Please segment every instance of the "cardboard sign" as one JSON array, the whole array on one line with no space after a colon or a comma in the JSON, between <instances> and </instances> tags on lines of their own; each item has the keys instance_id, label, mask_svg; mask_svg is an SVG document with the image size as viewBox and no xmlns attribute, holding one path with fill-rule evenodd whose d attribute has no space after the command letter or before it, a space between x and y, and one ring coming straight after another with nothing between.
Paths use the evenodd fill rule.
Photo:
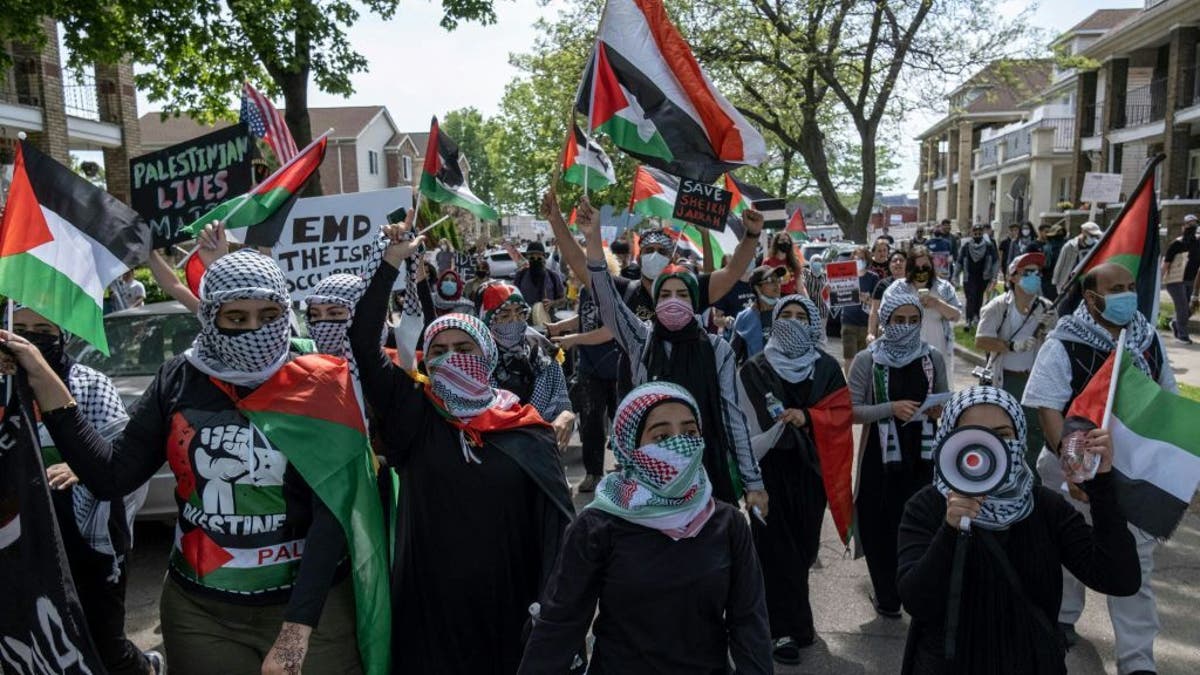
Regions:
<instances>
[{"instance_id":1,"label":"cardboard sign","mask_svg":"<svg viewBox=\"0 0 1200 675\"><path fill-rule=\"evenodd\" d=\"M131 206L150 224L154 248L161 248L190 237L179 235L179 230L227 199L249 191L251 187L253 145L246 124L240 123L130 160Z\"/></svg>"},{"instance_id":2,"label":"cardboard sign","mask_svg":"<svg viewBox=\"0 0 1200 675\"><path fill-rule=\"evenodd\" d=\"M724 231L726 224L726 218L731 207L732 193L714 185L681 177L673 214L674 218L713 230Z\"/></svg>"},{"instance_id":3,"label":"cardboard sign","mask_svg":"<svg viewBox=\"0 0 1200 675\"><path fill-rule=\"evenodd\" d=\"M1115 203L1120 201L1122 181L1122 174L1086 172L1081 190L1080 201L1094 203Z\"/></svg>"},{"instance_id":4,"label":"cardboard sign","mask_svg":"<svg viewBox=\"0 0 1200 675\"><path fill-rule=\"evenodd\" d=\"M827 278L827 285L830 295L830 304L832 308L840 308L861 304L857 265L853 260L829 263L825 267Z\"/></svg>"},{"instance_id":5,"label":"cardboard sign","mask_svg":"<svg viewBox=\"0 0 1200 675\"><path fill-rule=\"evenodd\" d=\"M398 205L412 204L412 189L406 186L376 191L297 199L289 214L278 243L271 251L285 275L292 301L301 301L324 278L334 273L364 274L370 250L389 215Z\"/></svg>"},{"instance_id":6,"label":"cardboard sign","mask_svg":"<svg viewBox=\"0 0 1200 675\"><path fill-rule=\"evenodd\" d=\"M753 202L753 208L764 216L764 229L773 230L778 230L784 228L787 221L786 204L786 200L782 199L770 198L772 199L761 199Z\"/></svg>"}]
</instances>

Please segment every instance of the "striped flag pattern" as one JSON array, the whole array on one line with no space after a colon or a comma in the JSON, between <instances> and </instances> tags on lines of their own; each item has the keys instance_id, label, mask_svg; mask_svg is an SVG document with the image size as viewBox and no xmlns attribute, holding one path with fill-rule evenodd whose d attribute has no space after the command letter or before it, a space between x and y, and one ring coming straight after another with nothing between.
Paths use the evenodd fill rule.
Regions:
<instances>
[{"instance_id":1,"label":"striped flag pattern","mask_svg":"<svg viewBox=\"0 0 1200 675\"><path fill-rule=\"evenodd\" d=\"M282 114L276 109L269 99L263 96L247 82L243 87L240 115L240 120L247 123L253 135L264 140L272 149L281 164L290 161L299 151Z\"/></svg>"}]
</instances>

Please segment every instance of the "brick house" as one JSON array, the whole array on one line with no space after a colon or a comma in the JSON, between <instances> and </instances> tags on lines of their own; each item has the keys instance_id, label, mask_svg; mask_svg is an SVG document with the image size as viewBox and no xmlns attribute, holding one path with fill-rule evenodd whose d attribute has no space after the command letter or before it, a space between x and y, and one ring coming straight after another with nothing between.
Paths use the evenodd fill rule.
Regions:
<instances>
[{"instance_id":1,"label":"brick house","mask_svg":"<svg viewBox=\"0 0 1200 675\"><path fill-rule=\"evenodd\" d=\"M142 153L133 72L130 63L92 65L79 70L66 69L66 56L60 49L57 23L47 18L42 25L47 39L41 47L14 43L0 44L12 59L12 65L0 77L0 161L4 165L0 185L0 193L6 192L11 172L12 152L20 132L24 132L33 144L61 163L69 164L71 151L102 151L108 191L122 200L128 200L130 186L128 159Z\"/></svg>"}]
</instances>

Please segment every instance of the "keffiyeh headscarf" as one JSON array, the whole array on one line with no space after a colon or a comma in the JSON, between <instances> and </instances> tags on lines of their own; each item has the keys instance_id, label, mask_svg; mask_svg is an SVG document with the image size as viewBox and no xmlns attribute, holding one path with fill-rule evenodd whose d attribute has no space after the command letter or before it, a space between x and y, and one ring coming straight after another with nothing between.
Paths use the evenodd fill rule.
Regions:
<instances>
[{"instance_id":1,"label":"keffiyeh headscarf","mask_svg":"<svg viewBox=\"0 0 1200 675\"><path fill-rule=\"evenodd\" d=\"M639 238L639 244L641 247L654 246L660 246L665 248L669 251L675 246L675 242L664 230L651 230L641 234Z\"/></svg>"},{"instance_id":2,"label":"keffiyeh headscarf","mask_svg":"<svg viewBox=\"0 0 1200 675\"><path fill-rule=\"evenodd\" d=\"M693 397L680 386L665 382L653 382L636 387L623 399L616 412L613 429L613 451L620 470L606 475L597 487L595 499L588 507L602 510L636 524L658 530L675 540L693 537L699 532L715 510L711 484L703 467L704 442L701 436L676 435L647 445L638 444L650 411L661 403L674 402L686 405L700 424L701 414Z\"/></svg>"},{"instance_id":3,"label":"keffiyeh headscarf","mask_svg":"<svg viewBox=\"0 0 1200 675\"><path fill-rule=\"evenodd\" d=\"M288 359L291 313L286 281L282 272L271 258L248 248L221 257L204 273L199 290L200 305L197 313L201 328L191 347L185 353L185 358L201 372L234 385L256 387L271 377ZM283 310L277 319L253 330L220 329L216 325L217 314L225 302L247 299L271 301L280 304Z\"/></svg>"},{"instance_id":4,"label":"keffiyeh headscarf","mask_svg":"<svg viewBox=\"0 0 1200 675\"><path fill-rule=\"evenodd\" d=\"M484 324L488 326L501 351L508 352L519 350L526 345L525 335L527 326L526 321L530 312L530 307L516 287L506 283L494 283L485 287L481 294L480 313ZM519 308L523 315L521 320L497 324L492 321L499 309L512 304Z\"/></svg>"},{"instance_id":5,"label":"keffiyeh headscarf","mask_svg":"<svg viewBox=\"0 0 1200 675\"><path fill-rule=\"evenodd\" d=\"M816 347L820 342L822 334L818 309L810 299L802 295L789 295L780 299L772 313L772 324L771 333L764 350L765 357L772 368L781 378L790 383L797 383L811 377L815 363L820 356L820 352ZM805 322L797 319L780 319L779 316L784 308L793 304L800 304L805 310L809 319Z\"/></svg>"},{"instance_id":6,"label":"keffiyeh headscarf","mask_svg":"<svg viewBox=\"0 0 1200 675\"><path fill-rule=\"evenodd\" d=\"M1055 327L1047 336L1062 341L1086 344L1102 352L1112 352L1116 347L1116 339L1092 316L1085 301L1080 303L1073 313L1061 317ZM1151 347L1156 333L1139 310L1126 327L1126 345L1132 354L1134 365L1145 374L1151 375L1151 370L1144 354Z\"/></svg>"},{"instance_id":7,"label":"keffiyeh headscarf","mask_svg":"<svg viewBox=\"0 0 1200 675\"><path fill-rule=\"evenodd\" d=\"M330 304L345 307L350 313L352 319L355 306L366 289L366 281L357 276L349 274L334 274L324 279L314 287L312 293L305 298L305 302L308 307L321 304ZM347 337L348 320L311 320L306 312L305 317L309 335L313 340L319 352L339 356L347 356L350 352Z\"/></svg>"},{"instance_id":8,"label":"keffiyeh headscarf","mask_svg":"<svg viewBox=\"0 0 1200 675\"><path fill-rule=\"evenodd\" d=\"M1011 468L1007 480L983 501L979 515L972 520L973 524L988 530L1003 530L1027 517L1033 509L1032 493L1034 485L1033 475L1025 460L1026 442L1026 419L1020 404L1013 396L1004 390L989 386L975 386L960 391L953 395L944 408L935 440L938 444L953 431L963 413L973 406L990 404L1002 408L1011 420L1016 433L1016 439L1006 441ZM935 472L933 485L944 496L951 490Z\"/></svg>"},{"instance_id":9,"label":"keffiyeh headscarf","mask_svg":"<svg viewBox=\"0 0 1200 675\"><path fill-rule=\"evenodd\" d=\"M889 320L896 309L908 305L915 306L923 319L924 311L918 296L908 293L885 294L879 312L879 322L882 334L868 346L875 363L891 367L901 367L928 354L930 350L929 345L921 340L921 324L909 325L892 325Z\"/></svg>"}]
</instances>

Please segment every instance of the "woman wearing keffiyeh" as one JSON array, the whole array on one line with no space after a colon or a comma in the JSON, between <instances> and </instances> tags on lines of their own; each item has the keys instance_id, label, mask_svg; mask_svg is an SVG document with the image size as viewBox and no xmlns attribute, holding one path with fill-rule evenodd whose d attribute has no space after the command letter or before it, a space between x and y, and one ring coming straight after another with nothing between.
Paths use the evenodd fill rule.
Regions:
<instances>
[{"instance_id":1,"label":"woman wearing keffiyeh","mask_svg":"<svg viewBox=\"0 0 1200 675\"><path fill-rule=\"evenodd\" d=\"M389 463L401 476L400 501L396 515L396 567L393 585L393 672L417 673L512 674L519 666L528 606L537 599L557 554L563 533L573 511L553 432L533 407L521 405L517 396L490 383L500 355L491 331L476 317L453 313L435 319L425 330L422 368L429 382L419 383L385 354L379 343L390 293L402 263L420 243L420 238L400 242L403 226L384 228L391 243L356 308L349 334L364 391Z\"/></svg>"},{"instance_id":2,"label":"woman wearing keffiyeh","mask_svg":"<svg viewBox=\"0 0 1200 675\"><path fill-rule=\"evenodd\" d=\"M1134 595L1141 582L1136 546L1117 503L1111 471L1112 445L1109 433L1082 422L1087 450L1102 457L1096 477L1082 484L1091 499L1092 526L1055 490L1034 485L1031 469L1025 462L1026 422L1022 407L1009 393L993 387L973 387L956 393L945 406L938 432L939 442L964 426L992 432L1004 445L1013 469L1005 481L986 497L969 497L955 493L939 478L908 500L899 530L898 588L905 608L912 616L902 673L939 675L952 673L1060 675L1066 673L1065 648L1056 625L1062 594L1062 567L1067 569L1088 586L1101 593L1119 596ZM964 534L959 529L962 516L970 519L972 527ZM947 602L955 586L961 590L956 603ZM956 563L956 550L964 546L965 557Z\"/></svg>"},{"instance_id":3,"label":"woman wearing keffiyeh","mask_svg":"<svg viewBox=\"0 0 1200 675\"><path fill-rule=\"evenodd\" d=\"M772 505L771 514L765 525L755 520L751 524L764 578L776 661L789 666L800 662L800 649L814 643L815 635L808 586L808 571L818 554L821 527L828 494L835 524L846 542L852 508L850 472L854 454L851 399L838 360L817 348L823 336L817 305L805 296L793 295L781 298L774 308L771 333L763 352L747 361L739 370L739 396ZM767 403L772 398L777 408Z\"/></svg>"},{"instance_id":4,"label":"woman wearing keffiyeh","mask_svg":"<svg viewBox=\"0 0 1200 675\"><path fill-rule=\"evenodd\" d=\"M854 358L850 370L849 385L854 408L854 422L864 425L860 441L855 504L858 542L866 557L874 591L872 601L878 613L891 619L900 617L900 600L895 586L896 534L906 499L932 480L931 458L936 408L916 421L912 419L928 395L948 391L944 355L922 340L923 302L914 294L885 292L880 311L880 336Z\"/></svg>"},{"instance_id":5,"label":"woman wearing keffiyeh","mask_svg":"<svg viewBox=\"0 0 1200 675\"><path fill-rule=\"evenodd\" d=\"M568 530L562 551L542 598L519 672L524 675L569 672L576 649L592 624L595 641L588 670L591 675L657 673L725 673L731 660L738 673L772 673L763 586L746 521L734 507L716 500L703 464L704 440L700 407L683 387L662 381L637 386L619 405L614 420L612 446L619 468L598 484L595 498Z\"/></svg>"}]
</instances>

